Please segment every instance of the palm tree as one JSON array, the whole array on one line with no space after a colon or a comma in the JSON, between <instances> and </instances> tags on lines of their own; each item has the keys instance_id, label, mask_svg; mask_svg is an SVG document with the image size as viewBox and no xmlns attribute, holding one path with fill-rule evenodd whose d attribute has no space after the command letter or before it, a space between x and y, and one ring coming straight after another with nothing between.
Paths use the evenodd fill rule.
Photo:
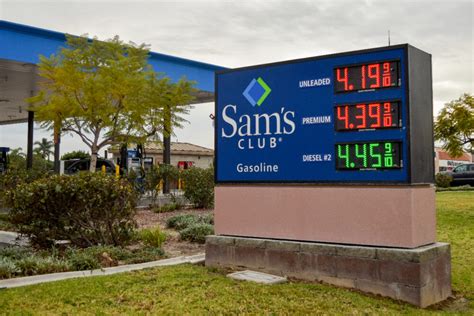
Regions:
<instances>
[{"instance_id":1,"label":"palm tree","mask_svg":"<svg viewBox=\"0 0 474 316\"><path fill-rule=\"evenodd\" d=\"M48 141L46 138L42 138L41 142L37 141L34 144L38 146L35 148L35 152L36 152L41 155L43 159L47 159L49 162L50 160L49 158L50 154L53 154L52 147L53 149L53 143L52 141Z\"/></svg>"},{"instance_id":2,"label":"palm tree","mask_svg":"<svg viewBox=\"0 0 474 316\"><path fill-rule=\"evenodd\" d=\"M24 158L26 157L26 154L22 152L22 148L20 147L13 149L10 150L9 155L12 156L16 156Z\"/></svg>"}]
</instances>

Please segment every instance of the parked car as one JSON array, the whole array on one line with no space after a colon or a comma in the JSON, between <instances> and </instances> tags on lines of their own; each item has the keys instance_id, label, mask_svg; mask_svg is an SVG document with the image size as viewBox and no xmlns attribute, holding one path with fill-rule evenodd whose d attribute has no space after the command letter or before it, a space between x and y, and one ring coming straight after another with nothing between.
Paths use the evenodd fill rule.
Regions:
<instances>
[{"instance_id":1,"label":"parked car","mask_svg":"<svg viewBox=\"0 0 474 316\"><path fill-rule=\"evenodd\" d=\"M76 160L72 162L65 167L64 173L67 174L75 174L81 171L89 171L90 167L90 159L79 159L81 160ZM109 160L98 158L97 160L96 167L96 171L101 171L103 166L105 165L106 169L106 173L114 174L115 172L115 166L113 162Z\"/></svg>"},{"instance_id":2,"label":"parked car","mask_svg":"<svg viewBox=\"0 0 474 316\"><path fill-rule=\"evenodd\" d=\"M450 176L454 179L451 183L452 186L463 185L469 184L474 186L474 163L470 164L463 164L458 166L453 169L453 171L447 172L445 173Z\"/></svg>"}]
</instances>

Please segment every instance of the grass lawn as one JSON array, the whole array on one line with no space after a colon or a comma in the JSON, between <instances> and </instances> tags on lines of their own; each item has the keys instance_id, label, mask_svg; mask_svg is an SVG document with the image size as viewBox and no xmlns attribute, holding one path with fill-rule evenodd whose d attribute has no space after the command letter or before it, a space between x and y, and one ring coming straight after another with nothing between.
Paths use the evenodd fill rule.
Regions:
<instances>
[{"instance_id":1,"label":"grass lawn","mask_svg":"<svg viewBox=\"0 0 474 316\"><path fill-rule=\"evenodd\" d=\"M158 314L240 314L383 314L461 313L474 314L474 192L443 192L437 194L438 220L438 240L450 242L452 247L453 286L457 299L428 310L422 310L388 299L363 294L322 284L313 284L300 282L268 286L230 280L217 271L200 266L186 265L152 269L137 272L108 276L63 281L0 291L0 313L23 314L145 314L149 313Z\"/></svg>"}]
</instances>

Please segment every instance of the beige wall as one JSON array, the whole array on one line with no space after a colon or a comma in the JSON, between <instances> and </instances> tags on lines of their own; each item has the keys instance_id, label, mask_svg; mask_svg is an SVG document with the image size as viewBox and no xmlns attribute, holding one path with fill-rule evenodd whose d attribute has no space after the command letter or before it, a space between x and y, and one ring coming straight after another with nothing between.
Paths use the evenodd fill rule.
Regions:
<instances>
[{"instance_id":1,"label":"beige wall","mask_svg":"<svg viewBox=\"0 0 474 316\"><path fill-rule=\"evenodd\" d=\"M190 161L194 162L194 166L201 168L207 168L212 165L213 161L213 156L188 155L173 155L172 153L171 158L171 165L176 167L177 166L179 161ZM146 157L153 157L154 159L154 164L158 164L162 162L163 161L162 156L162 154L158 154L146 153Z\"/></svg>"},{"instance_id":2,"label":"beige wall","mask_svg":"<svg viewBox=\"0 0 474 316\"><path fill-rule=\"evenodd\" d=\"M203 168L207 168L212 165L213 161L213 156L205 156L185 155L172 155L171 158L171 165L176 166L177 166L179 161L190 161L194 162L194 166L196 167Z\"/></svg>"},{"instance_id":3,"label":"beige wall","mask_svg":"<svg viewBox=\"0 0 474 316\"><path fill-rule=\"evenodd\" d=\"M181 155L171 154L171 165L177 167L179 161L190 161L194 162L194 166L201 168L207 168L212 166L213 160L213 156L190 155ZM145 153L145 157L153 157L154 163L156 165L162 163L163 159L162 154ZM115 153L111 159L116 163L117 161L117 157L119 157L118 153Z\"/></svg>"}]
</instances>

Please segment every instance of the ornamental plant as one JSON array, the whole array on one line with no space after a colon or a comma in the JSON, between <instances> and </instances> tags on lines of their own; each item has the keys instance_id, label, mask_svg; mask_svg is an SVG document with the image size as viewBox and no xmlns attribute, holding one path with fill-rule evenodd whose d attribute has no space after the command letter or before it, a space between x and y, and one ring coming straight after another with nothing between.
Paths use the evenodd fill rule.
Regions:
<instances>
[{"instance_id":1,"label":"ornamental plant","mask_svg":"<svg viewBox=\"0 0 474 316\"><path fill-rule=\"evenodd\" d=\"M214 203L214 172L213 168L202 169L202 168L193 167L188 169L183 172L184 186L184 194L186 198L190 201L198 208L209 208L213 207Z\"/></svg>"},{"instance_id":2,"label":"ornamental plant","mask_svg":"<svg viewBox=\"0 0 474 316\"><path fill-rule=\"evenodd\" d=\"M438 173L435 177L435 183L437 187L442 188L446 188L450 187L450 185L453 179L450 175L442 173Z\"/></svg>"},{"instance_id":3,"label":"ornamental plant","mask_svg":"<svg viewBox=\"0 0 474 316\"><path fill-rule=\"evenodd\" d=\"M29 237L34 246L49 247L57 240L69 240L73 246L86 247L96 245L124 245L131 242L136 224L134 219L136 200L136 194L127 182L108 175L87 173L74 176L54 176L19 185L7 193L7 203L12 208L10 214L11 222L17 226L20 233Z\"/></svg>"}]
</instances>

